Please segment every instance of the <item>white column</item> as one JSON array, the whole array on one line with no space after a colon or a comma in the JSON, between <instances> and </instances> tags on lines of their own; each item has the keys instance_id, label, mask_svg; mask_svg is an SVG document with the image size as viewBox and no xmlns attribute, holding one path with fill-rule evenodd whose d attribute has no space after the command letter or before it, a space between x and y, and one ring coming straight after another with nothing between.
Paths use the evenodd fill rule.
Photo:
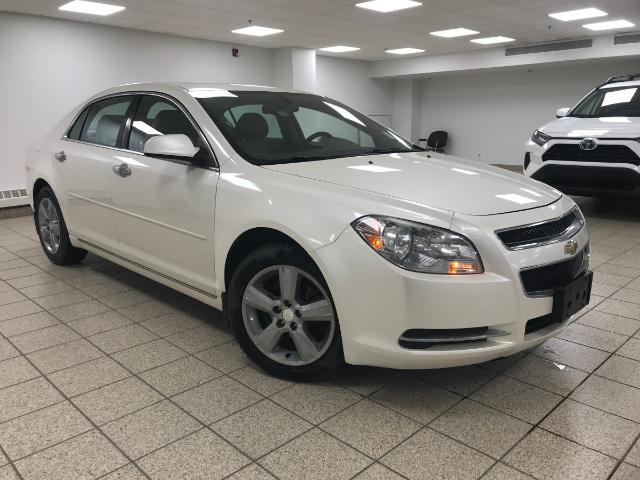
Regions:
<instances>
[{"instance_id":1,"label":"white column","mask_svg":"<svg viewBox=\"0 0 640 480\"><path fill-rule=\"evenodd\" d=\"M413 142L417 143L419 138L423 137L424 132L421 132L422 82L420 79L401 79L394 82L394 97L392 115L392 129Z\"/></svg>"},{"instance_id":2,"label":"white column","mask_svg":"<svg viewBox=\"0 0 640 480\"><path fill-rule=\"evenodd\" d=\"M311 49L288 47L279 49L274 52L274 68L273 73L274 85L283 88L293 89L311 92L315 92L317 88L316 79L316 51Z\"/></svg>"}]
</instances>

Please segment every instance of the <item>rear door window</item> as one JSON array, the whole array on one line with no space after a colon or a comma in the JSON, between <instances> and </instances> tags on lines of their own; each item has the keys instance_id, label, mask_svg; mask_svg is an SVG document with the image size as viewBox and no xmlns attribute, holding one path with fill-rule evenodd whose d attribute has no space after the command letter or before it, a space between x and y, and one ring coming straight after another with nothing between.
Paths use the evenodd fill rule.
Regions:
<instances>
[{"instance_id":1,"label":"rear door window","mask_svg":"<svg viewBox=\"0 0 640 480\"><path fill-rule=\"evenodd\" d=\"M124 123L128 111L135 96L118 96L102 100L96 102L89 107L88 113L80 136L80 140L86 142L101 145L113 147L117 146L124 127Z\"/></svg>"}]
</instances>

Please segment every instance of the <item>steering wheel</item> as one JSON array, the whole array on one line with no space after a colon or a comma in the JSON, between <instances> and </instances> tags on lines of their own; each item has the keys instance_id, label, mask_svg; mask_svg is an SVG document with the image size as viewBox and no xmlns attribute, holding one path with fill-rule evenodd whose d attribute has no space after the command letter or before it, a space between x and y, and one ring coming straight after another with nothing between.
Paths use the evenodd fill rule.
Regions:
<instances>
[{"instance_id":1,"label":"steering wheel","mask_svg":"<svg viewBox=\"0 0 640 480\"><path fill-rule=\"evenodd\" d=\"M307 142L310 143L317 139L322 138L333 138L333 134L332 136L329 132L324 131L320 131L312 134L308 137L306 139Z\"/></svg>"}]
</instances>

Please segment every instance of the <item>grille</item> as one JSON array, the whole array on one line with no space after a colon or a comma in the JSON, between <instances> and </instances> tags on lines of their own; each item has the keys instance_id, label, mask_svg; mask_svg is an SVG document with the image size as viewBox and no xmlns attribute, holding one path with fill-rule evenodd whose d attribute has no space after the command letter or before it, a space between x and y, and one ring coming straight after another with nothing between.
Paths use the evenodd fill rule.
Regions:
<instances>
[{"instance_id":1,"label":"grille","mask_svg":"<svg viewBox=\"0 0 640 480\"><path fill-rule=\"evenodd\" d=\"M525 226L507 230L500 231L496 234L507 248L512 249L529 245L533 246L560 239L569 238L567 234L574 235L582 226L582 221L576 214L574 209L566 215L558 219L551 221L534 225Z\"/></svg>"},{"instance_id":2,"label":"grille","mask_svg":"<svg viewBox=\"0 0 640 480\"><path fill-rule=\"evenodd\" d=\"M545 295L553 292L554 288L566 286L584 272L588 266L588 251L586 248L571 259L549 265L520 271L521 280L525 291L528 295Z\"/></svg>"},{"instance_id":3,"label":"grille","mask_svg":"<svg viewBox=\"0 0 640 480\"><path fill-rule=\"evenodd\" d=\"M551 160L558 161L587 162L618 163L624 163L636 165L640 165L640 157L632 150L628 146L622 145L599 145L593 150L589 151L581 149L578 144L554 144L543 154L542 161L547 161Z\"/></svg>"}]
</instances>

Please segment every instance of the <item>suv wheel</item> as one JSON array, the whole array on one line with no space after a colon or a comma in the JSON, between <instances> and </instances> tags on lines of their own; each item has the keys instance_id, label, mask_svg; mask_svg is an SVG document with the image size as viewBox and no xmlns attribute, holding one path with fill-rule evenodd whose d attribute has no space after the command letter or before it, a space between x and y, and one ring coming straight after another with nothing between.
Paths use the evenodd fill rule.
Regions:
<instances>
[{"instance_id":1,"label":"suv wheel","mask_svg":"<svg viewBox=\"0 0 640 480\"><path fill-rule=\"evenodd\" d=\"M37 231L44 252L53 263L60 265L66 265L79 262L85 258L88 252L85 250L74 247L71 243L61 210L56 198L52 191L49 187L44 187L39 192L35 201L35 213L34 217Z\"/></svg>"},{"instance_id":2,"label":"suv wheel","mask_svg":"<svg viewBox=\"0 0 640 480\"><path fill-rule=\"evenodd\" d=\"M262 247L253 252L238 266L231 280L228 295L229 318L239 343L247 355L266 370L276 375L296 380L310 380L326 375L342 362L342 348L338 321L334 305L325 281L316 265L304 254L290 246L273 244Z\"/></svg>"}]
</instances>

